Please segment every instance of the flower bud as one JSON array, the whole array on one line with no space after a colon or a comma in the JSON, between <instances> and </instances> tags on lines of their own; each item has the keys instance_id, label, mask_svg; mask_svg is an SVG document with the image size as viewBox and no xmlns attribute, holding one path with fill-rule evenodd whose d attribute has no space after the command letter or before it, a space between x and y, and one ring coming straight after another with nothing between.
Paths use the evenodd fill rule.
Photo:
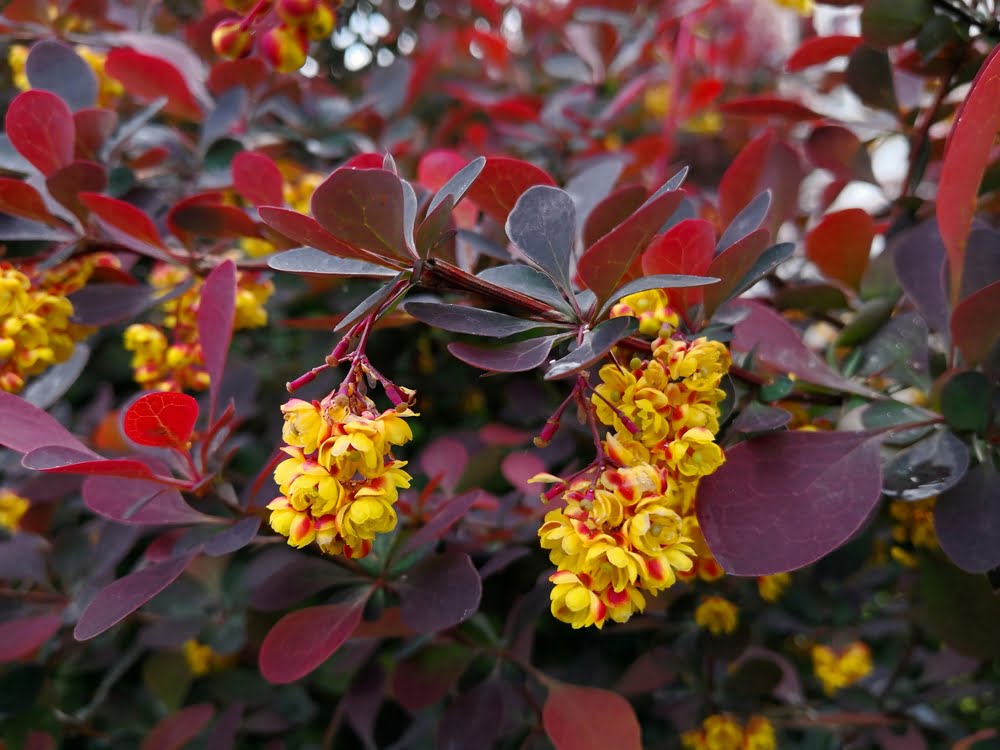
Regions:
<instances>
[{"instance_id":1,"label":"flower bud","mask_svg":"<svg viewBox=\"0 0 1000 750\"><path fill-rule=\"evenodd\" d=\"M306 58L308 39L296 28L285 26L276 26L267 32L261 39L259 45L262 56L281 72L293 72L299 69L305 62Z\"/></svg>"},{"instance_id":2,"label":"flower bud","mask_svg":"<svg viewBox=\"0 0 1000 750\"><path fill-rule=\"evenodd\" d=\"M330 36L334 28L335 18L333 13L325 4L320 4L308 20L306 26L307 32L310 39L316 41L324 39Z\"/></svg>"},{"instance_id":3,"label":"flower bud","mask_svg":"<svg viewBox=\"0 0 1000 750\"><path fill-rule=\"evenodd\" d=\"M214 50L221 56L230 59L236 59L244 56L250 51L253 41L251 33L241 28L241 22L237 20L227 20L219 23L212 32L212 42Z\"/></svg>"},{"instance_id":4,"label":"flower bud","mask_svg":"<svg viewBox=\"0 0 1000 750\"><path fill-rule=\"evenodd\" d=\"M290 25L297 26L308 22L317 9L319 4L318 0L278 0L275 10L281 20Z\"/></svg>"}]
</instances>

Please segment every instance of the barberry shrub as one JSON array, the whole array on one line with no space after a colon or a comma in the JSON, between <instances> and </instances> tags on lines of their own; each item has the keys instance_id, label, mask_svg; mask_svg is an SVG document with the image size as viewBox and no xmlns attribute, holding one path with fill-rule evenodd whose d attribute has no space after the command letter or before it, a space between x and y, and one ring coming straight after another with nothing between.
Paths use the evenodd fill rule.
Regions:
<instances>
[{"instance_id":1,"label":"barberry shrub","mask_svg":"<svg viewBox=\"0 0 1000 750\"><path fill-rule=\"evenodd\" d=\"M745 750L863 748L987 750L997 744L1000 605L1000 236L996 228L1000 115L1000 23L994 3L968 0L691 0L438 0L233 0L145 5L10 1L0 21L6 58L0 220L0 744L13 748L493 748Z\"/></svg>"}]
</instances>

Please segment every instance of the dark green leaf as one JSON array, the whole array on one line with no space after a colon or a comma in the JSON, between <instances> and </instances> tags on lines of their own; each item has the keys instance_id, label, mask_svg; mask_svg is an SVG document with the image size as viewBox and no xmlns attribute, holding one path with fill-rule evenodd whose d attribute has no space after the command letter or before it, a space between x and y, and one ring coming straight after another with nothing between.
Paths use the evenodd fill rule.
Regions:
<instances>
[{"instance_id":1,"label":"dark green leaf","mask_svg":"<svg viewBox=\"0 0 1000 750\"><path fill-rule=\"evenodd\" d=\"M915 600L922 605L925 622L931 633L962 654L975 658L989 658L1000 657L1000 640L997 636L997 624L1000 620L1000 597L996 596L985 576L968 574L939 558L927 556L922 560L919 595Z\"/></svg>"},{"instance_id":2,"label":"dark green leaf","mask_svg":"<svg viewBox=\"0 0 1000 750\"><path fill-rule=\"evenodd\" d=\"M302 274L354 277L391 277L397 274L397 270L358 259L338 257L310 247L303 247L289 250L276 254L268 259L268 266L274 270Z\"/></svg>"},{"instance_id":3,"label":"dark green leaf","mask_svg":"<svg viewBox=\"0 0 1000 750\"><path fill-rule=\"evenodd\" d=\"M889 399L875 401L863 409L860 416L863 425L870 429L877 429L926 421L935 417L935 414L909 404ZM922 427L897 430L885 434L884 442L889 445L909 445L924 436L934 428L930 425Z\"/></svg>"},{"instance_id":4,"label":"dark green leaf","mask_svg":"<svg viewBox=\"0 0 1000 750\"><path fill-rule=\"evenodd\" d=\"M570 265L574 244L575 222L575 207L571 197L561 189L543 185L536 185L525 191L518 199L506 222L506 234L523 252L528 259L539 267L565 293L572 294L572 284L570 280Z\"/></svg>"},{"instance_id":5,"label":"dark green leaf","mask_svg":"<svg viewBox=\"0 0 1000 750\"><path fill-rule=\"evenodd\" d=\"M994 389L985 375L976 371L967 371L955 375L948 379L941 392L941 411L951 427L958 432L969 431L985 434L990 425L993 407Z\"/></svg>"},{"instance_id":6,"label":"dark green leaf","mask_svg":"<svg viewBox=\"0 0 1000 750\"><path fill-rule=\"evenodd\" d=\"M467 306L425 301L410 301L405 306L405 311L421 322L448 331L497 338L501 338L541 328L560 327L559 324L528 320L492 311Z\"/></svg>"},{"instance_id":7,"label":"dark green leaf","mask_svg":"<svg viewBox=\"0 0 1000 750\"><path fill-rule=\"evenodd\" d=\"M569 354L551 365L545 375L546 380L560 379L574 375L605 356L618 341L638 331L638 321L634 318L626 316L604 321L585 334L580 345Z\"/></svg>"},{"instance_id":8,"label":"dark green leaf","mask_svg":"<svg viewBox=\"0 0 1000 750\"><path fill-rule=\"evenodd\" d=\"M855 314L853 318L840 332L836 340L836 346L853 346L868 339L886 323L890 318L895 305L895 300L880 297L866 301Z\"/></svg>"},{"instance_id":9,"label":"dark green leaf","mask_svg":"<svg viewBox=\"0 0 1000 750\"><path fill-rule=\"evenodd\" d=\"M846 80L849 87L861 100L866 105L873 108L886 110L895 113L898 109L898 103L895 94L892 69L888 56L884 51L863 44L857 46L850 56L846 73Z\"/></svg>"},{"instance_id":10,"label":"dark green leaf","mask_svg":"<svg viewBox=\"0 0 1000 750\"><path fill-rule=\"evenodd\" d=\"M861 16L861 29L865 41L875 47L886 48L906 41L917 35L924 23L934 15L932 0L866 0Z\"/></svg>"}]
</instances>

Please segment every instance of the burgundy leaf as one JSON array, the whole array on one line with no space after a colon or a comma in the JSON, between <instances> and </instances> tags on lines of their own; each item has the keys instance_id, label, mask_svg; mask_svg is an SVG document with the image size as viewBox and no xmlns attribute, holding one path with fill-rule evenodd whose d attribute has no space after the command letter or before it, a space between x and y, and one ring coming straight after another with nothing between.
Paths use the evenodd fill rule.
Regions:
<instances>
[{"instance_id":1,"label":"burgundy leaf","mask_svg":"<svg viewBox=\"0 0 1000 750\"><path fill-rule=\"evenodd\" d=\"M589 247L596 243L599 239L610 232L638 209L646 200L649 192L641 185L626 185L616 190L594 206L586 218L583 230L583 241L585 247Z\"/></svg>"},{"instance_id":2,"label":"burgundy leaf","mask_svg":"<svg viewBox=\"0 0 1000 750\"><path fill-rule=\"evenodd\" d=\"M208 724L215 714L215 708L210 704L205 703L185 707L158 722L143 741L140 750L179 750L200 733Z\"/></svg>"},{"instance_id":3,"label":"burgundy leaf","mask_svg":"<svg viewBox=\"0 0 1000 750\"><path fill-rule=\"evenodd\" d=\"M828 279L836 280L854 289L858 289L869 262L871 247L876 235L875 222L867 212L856 207L827 214L805 237L806 254Z\"/></svg>"},{"instance_id":4,"label":"burgundy leaf","mask_svg":"<svg viewBox=\"0 0 1000 750\"><path fill-rule=\"evenodd\" d=\"M300 245L317 249L337 257L354 258L370 262L379 261L380 257L342 241L328 232L314 219L290 209L268 206L258 209L261 220L273 229ZM398 265L398 261L390 261L390 265L394 263Z\"/></svg>"},{"instance_id":5,"label":"burgundy leaf","mask_svg":"<svg viewBox=\"0 0 1000 750\"><path fill-rule=\"evenodd\" d=\"M697 509L700 524L713 555L728 573L743 576L768 575L797 569L816 561L841 546L859 530L878 503L882 488L878 435L874 433L816 432L789 431L772 433L740 443L727 451L726 462L714 473L704 478L699 486Z\"/></svg>"},{"instance_id":6,"label":"burgundy leaf","mask_svg":"<svg viewBox=\"0 0 1000 750\"><path fill-rule=\"evenodd\" d=\"M528 339L518 342L491 347L455 342L449 343L447 347L449 352L458 359L474 367L494 372L520 372L534 369L547 361L552 347L558 340L565 338L565 334Z\"/></svg>"},{"instance_id":7,"label":"burgundy leaf","mask_svg":"<svg viewBox=\"0 0 1000 750\"><path fill-rule=\"evenodd\" d=\"M167 102L163 108L164 113L194 121L202 120L202 108L189 88L185 77L175 64L162 57L145 54L129 48L114 48L108 52L105 62L105 70L108 75L119 81L127 92L142 102L151 102L162 96L167 97Z\"/></svg>"},{"instance_id":8,"label":"burgundy leaf","mask_svg":"<svg viewBox=\"0 0 1000 750\"><path fill-rule=\"evenodd\" d=\"M207 738L206 747L212 750L232 750L235 744L237 733L243 721L244 707L241 702L232 702L218 718Z\"/></svg>"},{"instance_id":9,"label":"burgundy leaf","mask_svg":"<svg viewBox=\"0 0 1000 750\"><path fill-rule=\"evenodd\" d=\"M228 259L213 269L204 281L197 313L197 324L206 370L210 379L210 420L216 414L217 400L232 335L235 312L236 288L236 265Z\"/></svg>"},{"instance_id":10,"label":"burgundy leaf","mask_svg":"<svg viewBox=\"0 0 1000 750\"><path fill-rule=\"evenodd\" d=\"M22 458L22 466L36 471L88 475L98 475L129 478L152 478L153 472L147 464L135 459L108 459L97 455L86 449L82 451L72 447L53 445L47 445L30 451Z\"/></svg>"},{"instance_id":11,"label":"burgundy leaf","mask_svg":"<svg viewBox=\"0 0 1000 750\"><path fill-rule=\"evenodd\" d=\"M306 608L288 614L278 621L266 635L260 649L259 664L262 675L271 683L282 684L293 682L305 676L321 665L351 636L360 623L362 614L368 595L367 589L364 594L344 603Z\"/></svg>"},{"instance_id":12,"label":"burgundy leaf","mask_svg":"<svg viewBox=\"0 0 1000 750\"><path fill-rule=\"evenodd\" d=\"M468 462L469 455L464 442L449 436L444 436L431 441L422 451L419 460L420 467L429 479L436 480L446 489L452 490L460 479Z\"/></svg>"},{"instance_id":13,"label":"burgundy leaf","mask_svg":"<svg viewBox=\"0 0 1000 750\"><path fill-rule=\"evenodd\" d=\"M169 260L170 256L151 218L142 210L124 201L96 193L80 193L78 198L92 213L105 233L113 240L136 252L161 260Z\"/></svg>"},{"instance_id":14,"label":"burgundy leaf","mask_svg":"<svg viewBox=\"0 0 1000 750\"><path fill-rule=\"evenodd\" d=\"M0 212L43 223L53 226L63 226L62 222L50 213L41 195L33 186L22 180L4 177L0 177Z\"/></svg>"},{"instance_id":15,"label":"burgundy leaf","mask_svg":"<svg viewBox=\"0 0 1000 750\"><path fill-rule=\"evenodd\" d=\"M473 747L494 747L504 728L505 716L506 692L498 677L480 683L468 690L462 691L449 706L441 717L438 727L436 749L441 750L466 750Z\"/></svg>"},{"instance_id":16,"label":"burgundy leaf","mask_svg":"<svg viewBox=\"0 0 1000 750\"><path fill-rule=\"evenodd\" d=\"M76 151L83 159L97 160L103 146L116 130L119 121L117 113L111 110L94 107L89 107L74 112L74 120L76 132Z\"/></svg>"},{"instance_id":17,"label":"burgundy leaf","mask_svg":"<svg viewBox=\"0 0 1000 750\"><path fill-rule=\"evenodd\" d=\"M33 652L45 643L58 631L62 623L62 618L56 614L44 614L13 619L0 623L0 663L5 663L30 656Z\"/></svg>"},{"instance_id":18,"label":"burgundy leaf","mask_svg":"<svg viewBox=\"0 0 1000 750\"><path fill-rule=\"evenodd\" d=\"M686 219L674 225L665 233L656 237L641 256L643 274L650 276L660 274L672 274L705 276L713 259L715 248L715 231L711 223L701 219ZM667 292L671 305L685 312L694 305L702 303L704 290L698 287L680 290L671 289Z\"/></svg>"},{"instance_id":19,"label":"burgundy leaf","mask_svg":"<svg viewBox=\"0 0 1000 750\"><path fill-rule=\"evenodd\" d=\"M255 206L282 206L284 202L283 194L284 180L278 167L270 157L260 153L244 151L234 157L231 165L234 188L243 198Z\"/></svg>"},{"instance_id":20,"label":"burgundy leaf","mask_svg":"<svg viewBox=\"0 0 1000 750\"><path fill-rule=\"evenodd\" d=\"M1000 475L993 466L991 461L987 459L969 471L956 486L944 492L939 496L934 508L934 527L941 547L952 561L961 568L972 573L983 573L1000 566Z\"/></svg>"},{"instance_id":21,"label":"burgundy leaf","mask_svg":"<svg viewBox=\"0 0 1000 750\"><path fill-rule=\"evenodd\" d=\"M814 129L805 143L806 152L812 162L818 167L829 170L836 176L843 179L867 181L874 184L878 184L873 174L869 154L864 145L854 133L841 125L823 125Z\"/></svg>"},{"instance_id":22,"label":"burgundy leaf","mask_svg":"<svg viewBox=\"0 0 1000 750\"><path fill-rule=\"evenodd\" d=\"M107 187L107 172L104 166L97 163L85 161L76 161L59 169L47 177L46 182L47 189L51 196L77 216L84 220L88 212L88 208L79 198L79 194L85 192L99 193Z\"/></svg>"},{"instance_id":23,"label":"burgundy leaf","mask_svg":"<svg viewBox=\"0 0 1000 750\"><path fill-rule=\"evenodd\" d=\"M176 236L183 238L203 237L217 239L233 239L243 237L258 237L260 233L256 223L242 210L234 206L199 202L176 204L167 216L168 225Z\"/></svg>"},{"instance_id":24,"label":"burgundy leaf","mask_svg":"<svg viewBox=\"0 0 1000 750\"><path fill-rule=\"evenodd\" d=\"M427 558L406 573L398 582L401 615L404 622L418 632L426 633L444 630L460 623L472 616L478 609L482 592L482 584L478 573L467 553L450 550Z\"/></svg>"},{"instance_id":25,"label":"burgundy leaf","mask_svg":"<svg viewBox=\"0 0 1000 750\"><path fill-rule=\"evenodd\" d=\"M985 358L1000 336L1000 327L983 322L1000 320L1000 280L984 287L958 303L954 308L950 324L952 341L962 354L968 367L974 366Z\"/></svg>"},{"instance_id":26,"label":"burgundy leaf","mask_svg":"<svg viewBox=\"0 0 1000 750\"><path fill-rule=\"evenodd\" d=\"M76 134L72 113L64 101L53 93L39 90L30 90L20 93L10 104L6 112L5 128L7 136L14 147L21 155L46 176L71 163L73 159Z\"/></svg>"},{"instance_id":27,"label":"burgundy leaf","mask_svg":"<svg viewBox=\"0 0 1000 750\"><path fill-rule=\"evenodd\" d=\"M709 318L721 305L731 297L745 277L766 249L771 234L766 228L760 228L751 232L727 247L714 257L707 271L708 275L719 278L720 283L707 286L704 291L705 316Z\"/></svg>"},{"instance_id":28,"label":"burgundy leaf","mask_svg":"<svg viewBox=\"0 0 1000 750\"><path fill-rule=\"evenodd\" d=\"M755 96L733 99L719 104L719 110L726 114L745 117L766 117L773 116L793 122L822 119L823 115L818 113L798 102L771 96Z\"/></svg>"},{"instance_id":29,"label":"burgundy leaf","mask_svg":"<svg viewBox=\"0 0 1000 750\"><path fill-rule=\"evenodd\" d=\"M344 243L362 248L377 255L405 259L410 257L404 230L404 190L400 179L390 172L379 169L355 169L343 168L337 170L314 191L311 201L312 214L325 230Z\"/></svg>"},{"instance_id":30,"label":"burgundy leaf","mask_svg":"<svg viewBox=\"0 0 1000 750\"><path fill-rule=\"evenodd\" d=\"M261 520L258 516L251 516L237 521L204 542L203 549L205 554L213 557L224 556L243 548L255 538L260 526Z\"/></svg>"},{"instance_id":31,"label":"burgundy leaf","mask_svg":"<svg viewBox=\"0 0 1000 750\"><path fill-rule=\"evenodd\" d=\"M179 556L148 565L114 582L100 591L81 614L74 630L74 637L80 641L89 640L110 628L138 609L178 578L198 553L197 548Z\"/></svg>"},{"instance_id":32,"label":"burgundy leaf","mask_svg":"<svg viewBox=\"0 0 1000 750\"><path fill-rule=\"evenodd\" d=\"M412 535L406 541L399 551L401 557L440 540L448 531L475 503L482 493L478 490L470 490L444 503L437 511L434 516Z\"/></svg>"},{"instance_id":33,"label":"burgundy leaf","mask_svg":"<svg viewBox=\"0 0 1000 750\"><path fill-rule=\"evenodd\" d=\"M139 478L128 478L105 476L90 476L83 482L82 495L85 505L96 514L121 523L137 525L191 524L214 520L190 507L177 489L165 487L160 483Z\"/></svg>"},{"instance_id":34,"label":"burgundy leaf","mask_svg":"<svg viewBox=\"0 0 1000 750\"><path fill-rule=\"evenodd\" d=\"M640 727L633 708L627 700L616 693L596 688L576 686L562 683L554 683L549 686L549 693L543 707L542 716L544 730L557 750L641 750L642 744Z\"/></svg>"},{"instance_id":35,"label":"burgundy leaf","mask_svg":"<svg viewBox=\"0 0 1000 750\"><path fill-rule=\"evenodd\" d=\"M473 201L486 213L499 223L504 224L521 195L531 187L541 185L554 187L556 183L548 173L531 163L517 159L505 157L487 157L478 177L467 191L468 197Z\"/></svg>"},{"instance_id":36,"label":"burgundy leaf","mask_svg":"<svg viewBox=\"0 0 1000 750\"><path fill-rule=\"evenodd\" d=\"M90 458L100 458L49 414L19 397L0 390L0 445L21 453L27 453L44 446L61 446L81 453L88 454Z\"/></svg>"}]
</instances>

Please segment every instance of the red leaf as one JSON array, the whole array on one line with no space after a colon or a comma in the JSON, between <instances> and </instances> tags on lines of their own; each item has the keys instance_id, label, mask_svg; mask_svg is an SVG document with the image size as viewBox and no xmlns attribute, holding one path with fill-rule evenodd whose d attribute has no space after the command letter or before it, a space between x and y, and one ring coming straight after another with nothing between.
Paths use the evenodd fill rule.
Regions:
<instances>
[{"instance_id":1,"label":"red leaf","mask_svg":"<svg viewBox=\"0 0 1000 750\"><path fill-rule=\"evenodd\" d=\"M0 177L0 212L48 224L52 226L63 226L61 222L50 213L41 195L33 186L21 180L10 178Z\"/></svg>"},{"instance_id":2,"label":"red leaf","mask_svg":"<svg viewBox=\"0 0 1000 750\"><path fill-rule=\"evenodd\" d=\"M79 198L98 220L102 228L111 239L137 252L163 260L169 260L165 246L153 221L144 211L122 200L95 193L80 193Z\"/></svg>"},{"instance_id":3,"label":"red leaf","mask_svg":"<svg viewBox=\"0 0 1000 750\"><path fill-rule=\"evenodd\" d=\"M519 491L535 498L539 493L539 485L529 484L528 480L537 474L546 471L547 467L535 451L517 451L509 454L501 461L500 470L503 477Z\"/></svg>"},{"instance_id":4,"label":"red leaf","mask_svg":"<svg viewBox=\"0 0 1000 750\"><path fill-rule=\"evenodd\" d=\"M145 525L190 524L211 520L207 516L191 508L176 489L165 486L159 482L138 478L127 478L103 476L90 476L84 481L81 492L85 505L96 514L124 524Z\"/></svg>"},{"instance_id":5,"label":"red leaf","mask_svg":"<svg viewBox=\"0 0 1000 750\"><path fill-rule=\"evenodd\" d=\"M76 131L76 150L81 158L95 160L98 156L101 148L109 137L116 131L119 119L117 113L111 110L94 107L77 110L73 115Z\"/></svg>"},{"instance_id":6,"label":"red leaf","mask_svg":"<svg viewBox=\"0 0 1000 750\"><path fill-rule=\"evenodd\" d=\"M123 431L127 438L142 446L183 448L189 442L198 414L197 401L189 395L175 392L152 392L140 396L126 411L123 418Z\"/></svg>"},{"instance_id":7,"label":"red leaf","mask_svg":"<svg viewBox=\"0 0 1000 750\"><path fill-rule=\"evenodd\" d=\"M699 486L697 509L700 525L713 555L728 573L741 576L771 575L807 566L844 544L861 528L881 498L880 448L876 435L865 433L787 431L773 433L740 443L727 451L726 462L714 473L704 478Z\"/></svg>"},{"instance_id":8,"label":"red leaf","mask_svg":"<svg viewBox=\"0 0 1000 750\"><path fill-rule=\"evenodd\" d=\"M666 192L648 201L620 224L601 238L583 253L577 265L577 273L587 286L597 295L598 302L597 309L620 286L635 276L634 267L659 230L681 203L683 192L675 190Z\"/></svg>"},{"instance_id":9,"label":"red leaf","mask_svg":"<svg viewBox=\"0 0 1000 750\"><path fill-rule=\"evenodd\" d=\"M135 459L107 459L96 455L88 450L84 452L68 447L48 445L29 451L22 460L22 466L37 471L52 473L61 473L136 478L151 478L154 474L148 465Z\"/></svg>"},{"instance_id":10,"label":"red leaf","mask_svg":"<svg viewBox=\"0 0 1000 750\"><path fill-rule=\"evenodd\" d=\"M982 288L964 299L956 305L953 311L950 324L952 340L964 357L967 366L973 367L987 356L1000 335L996 322L1000 317L1000 280Z\"/></svg>"},{"instance_id":11,"label":"red leaf","mask_svg":"<svg viewBox=\"0 0 1000 750\"><path fill-rule=\"evenodd\" d=\"M52 173L46 180L46 186L50 195L61 204L81 219L85 219L88 212L87 208L79 199L80 193L100 193L107 185L107 171L102 164L79 160Z\"/></svg>"},{"instance_id":12,"label":"red leaf","mask_svg":"<svg viewBox=\"0 0 1000 750\"><path fill-rule=\"evenodd\" d=\"M237 284L236 267L232 260L227 259L213 269L204 281L197 313L198 331L206 370L210 378L210 419L215 415L219 389L232 336Z\"/></svg>"},{"instance_id":13,"label":"red leaf","mask_svg":"<svg viewBox=\"0 0 1000 750\"><path fill-rule=\"evenodd\" d=\"M626 699L616 693L600 689L556 683L551 685L542 713L543 728L557 750L641 750L642 744L640 727L632 706Z\"/></svg>"},{"instance_id":14,"label":"red leaf","mask_svg":"<svg viewBox=\"0 0 1000 750\"><path fill-rule=\"evenodd\" d=\"M177 557L149 565L114 582L100 591L81 614L74 630L74 637L80 641L88 640L107 630L138 609L177 579L199 552L195 549Z\"/></svg>"},{"instance_id":15,"label":"red leaf","mask_svg":"<svg viewBox=\"0 0 1000 750\"><path fill-rule=\"evenodd\" d=\"M803 381L835 390L873 397L873 392L863 386L835 373L822 359L805 346L798 331L777 312L757 302L740 300L732 304L748 310L749 314L734 327L734 334L731 345L734 350L740 352L754 352L754 361L772 370L786 374L793 374Z\"/></svg>"},{"instance_id":16,"label":"red leaf","mask_svg":"<svg viewBox=\"0 0 1000 750\"><path fill-rule=\"evenodd\" d=\"M852 208L828 214L806 235L805 242L807 256L827 278L837 280L854 289L858 289L870 258L871 248L876 232L874 220L864 209Z\"/></svg>"},{"instance_id":17,"label":"red leaf","mask_svg":"<svg viewBox=\"0 0 1000 750\"><path fill-rule=\"evenodd\" d=\"M989 154L1000 126L1000 47L996 47L980 69L965 100L959 109L945 148L937 194L936 211L940 232L946 248L950 271L952 299L958 301L966 245L977 201L977 194L989 161Z\"/></svg>"},{"instance_id":18,"label":"red leaf","mask_svg":"<svg viewBox=\"0 0 1000 750\"><path fill-rule=\"evenodd\" d=\"M772 190L772 206L768 219L768 227L771 231L771 236L776 236L781 223L794 214L797 208L798 192L802 176L801 166L795 151L786 143L776 139L773 131L767 130L746 145L734 159L720 181L719 190L720 224L727 225L758 195L766 189Z\"/></svg>"},{"instance_id":19,"label":"red leaf","mask_svg":"<svg viewBox=\"0 0 1000 750\"><path fill-rule=\"evenodd\" d=\"M55 614L47 614L18 618L0 623L0 663L5 663L29 656L38 648L50 639L59 629L62 623L62 618Z\"/></svg>"},{"instance_id":20,"label":"red leaf","mask_svg":"<svg viewBox=\"0 0 1000 750\"><path fill-rule=\"evenodd\" d=\"M259 208L258 213L264 223L273 229L299 245L318 249L335 256L359 259L376 262L386 265L386 261L372 254L348 244L335 237L323 228L315 219L290 209L270 206Z\"/></svg>"},{"instance_id":21,"label":"red leaf","mask_svg":"<svg viewBox=\"0 0 1000 750\"><path fill-rule=\"evenodd\" d=\"M115 48L108 52L105 62L105 70L108 75L118 80L129 94L141 101L148 103L162 96L168 97L163 111L167 114L190 120L200 120L202 116L201 107L189 88L182 73L170 62L160 57L148 55L129 48Z\"/></svg>"},{"instance_id":22,"label":"red leaf","mask_svg":"<svg viewBox=\"0 0 1000 750\"><path fill-rule=\"evenodd\" d=\"M827 62L837 57L850 54L862 40L860 36L832 35L811 38L802 43L791 55L786 62L786 70L792 72Z\"/></svg>"},{"instance_id":23,"label":"red leaf","mask_svg":"<svg viewBox=\"0 0 1000 750\"><path fill-rule=\"evenodd\" d=\"M19 153L46 176L71 163L73 158L76 135L72 112L63 100L50 92L39 90L29 90L18 95L10 104L6 114L5 129L10 142Z\"/></svg>"},{"instance_id":24,"label":"red leaf","mask_svg":"<svg viewBox=\"0 0 1000 750\"><path fill-rule=\"evenodd\" d=\"M517 159L502 157L488 157L482 171L476 180L468 190L467 197L473 201L486 213L502 225L506 222L507 217L519 198L528 188L538 185L556 186L555 182L549 174L533 164Z\"/></svg>"},{"instance_id":25,"label":"red leaf","mask_svg":"<svg viewBox=\"0 0 1000 750\"><path fill-rule=\"evenodd\" d=\"M736 99L721 103L718 108L722 113L745 117L763 117L774 116L793 121L822 119L822 115L797 102L770 96L761 96Z\"/></svg>"},{"instance_id":26,"label":"red leaf","mask_svg":"<svg viewBox=\"0 0 1000 750\"><path fill-rule=\"evenodd\" d=\"M102 458L94 453L48 413L19 397L0 390L0 445L20 453L27 453L44 446L59 446L71 449L88 455L92 458Z\"/></svg>"},{"instance_id":27,"label":"red leaf","mask_svg":"<svg viewBox=\"0 0 1000 750\"><path fill-rule=\"evenodd\" d=\"M620 224L646 201L648 194L647 190L641 185L627 185L616 190L598 203L594 207L587 216L584 224L583 237L584 246L589 247Z\"/></svg>"},{"instance_id":28,"label":"red leaf","mask_svg":"<svg viewBox=\"0 0 1000 750\"><path fill-rule=\"evenodd\" d=\"M446 149L434 149L425 153L421 158L417 168L417 179L419 183L433 192L437 192L443 186L459 171L468 164L468 160L457 152ZM479 209L472 200L465 200L453 209L452 213L458 226L469 227L474 225Z\"/></svg>"},{"instance_id":29,"label":"red leaf","mask_svg":"<svg viewBox=\"0 0 1000 750\"><path fill-rule=\"evenodd\" d=\"M856 179L878 184L873 174L869 155L864 145L856 135L846 128L838 125L823 125L814 129L810 134L805 144L806 153L816 166L829 170L837 177L843 179Z\"/></svg>"},{"instance_id":30,"label":"red leaf","mask_svg":"<svg viewBox=\"0 0 1000 750\"><path fill-rule=\"evenodd\" d=\"M158 722L145 738L141 746L141 750L179 750L202 731L208 724L216 712L212 705L205 703L185 707Z\"/></svg>"},{"instance_id":31,"label":"red leaf","mask_svg":"<svg viewBox=\"0 0 1000 750\"><path fill-rule=\"evenodd\" d=\"M337 604L306 608L290 613L279 620L269 631L260 648L259 664L262 675L271 683L282 684L293 682L305 676L321 665L351 636L360 623L362 614L369 593L366 589L365 594L351 601Z\"/></svg>"},{"instance_id":32,"label":"red leaf","mask_svg":"<svg viewBox=\"0 0 1000 750\"><path fill-rule=\"evenodd\" d=\"M280 206L284 204L283 192L284 180L277 166L271 158L261 153L243 151L237 154L232 162L233 187L245 200L258 207L263 205Z\"/></svg>"},{"instance_id":33,"label":"red leaf","mask_svg":"<svg viewBox=\"0 0 1000 750\"><path fill-rule=\"evenodd\" d=\"M715 248L715 232L711 223L701 219L686 219L673 226L664 234L656 238L642 255L642 270L645 275L673 274L705 276L711 264ZM671 305L685 312L693 305L702 303L704 296L702 287L668 290Z\"/></svg>"},{"instance_id":34,"label":"red leaf","mask_svg":"<svg viewBox=\"0 0 1000 750\"><path fill-rule=\"evenodd\" d=\"M720 283L704 286L705 310L705 318L710 318L714 311L727 299L767 247L770 237L769 231L764 228L759 228L735 242L712 259L706 275L720 278Z\"/></svg>"},{"instance_id":35,"label":"red leaf","mask_svg":"<svg viewBox=\"0 0 1000 750\"><path fill-rule=\"evenodd\" d=\"M259 237L258 226L242 209L213 201L215 195L205 196L195 196L180 201L172 207L167 216L167 222L172 232L186 244L190 244L194 237L220 238Z\"/></svg>"},{"instance_id":36,"label":"red leaf","mask_svg":"<svg viewBox=\"0 0 1000 750\"><path fill-rule=\"evenodd\" d=\"M448 490L453 490L462 475L469 460L469 455L464 443L460 440L449 436L445 436L436 439L429 443L423 450L419 459L419 466L429 479L435 480Z\"/></svg>"}]
</instances>

